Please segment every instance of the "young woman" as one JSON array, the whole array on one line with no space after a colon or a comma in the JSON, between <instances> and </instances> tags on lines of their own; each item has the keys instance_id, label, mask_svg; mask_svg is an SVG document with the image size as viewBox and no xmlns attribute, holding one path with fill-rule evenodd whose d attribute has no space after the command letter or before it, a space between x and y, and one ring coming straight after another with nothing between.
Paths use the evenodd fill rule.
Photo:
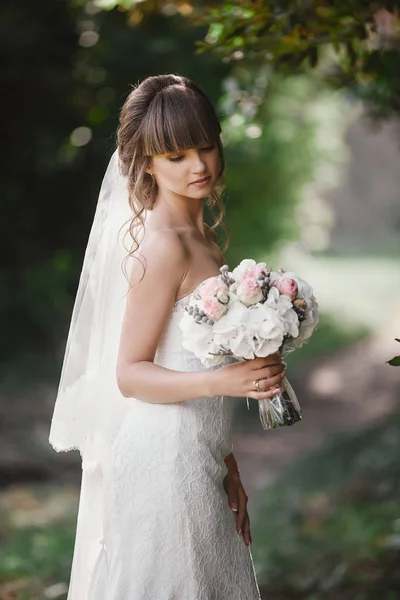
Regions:
<instances>
[{"instance_id":1,"label":"young woman","mask_svg":"<svg viewBox=\"0 0 400 600\"><path fill-rule=\"evenodd\" d=\"M50 438L56 450L80 449L83 459L83 475L69 600L255 600L260 597L250 550L251 537L246 495L232 451L231 430L233 404L237 397L268 398L275 394L284 370L280 355L240 362L226 356L223 366L207 369L194 355L183 348L179 323L191 292L204 280L217 274L225 262L212 229L204 223L204 202L220 209L220 222L224 211L220 196L224 175L224 158L220 136L221 128L209 98L191 80L174 74L149 77L131 91L121 111L117 148L105 176L86 255L72 321ZM124 241L131 240L122 271L117 234L125 222Z\"/></svg>"}]
</instances>

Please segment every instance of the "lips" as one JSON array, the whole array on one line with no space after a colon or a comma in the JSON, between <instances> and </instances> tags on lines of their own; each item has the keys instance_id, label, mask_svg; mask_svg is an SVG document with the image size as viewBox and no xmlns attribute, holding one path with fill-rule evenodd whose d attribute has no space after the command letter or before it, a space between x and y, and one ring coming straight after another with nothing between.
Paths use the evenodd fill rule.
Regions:
<instances>
[{"instance_id":1,"label":"lips","mask_svg":"<svg viewBox=\"0 0 400 600\"><path fill-rule=\"evenodd\" d=\"M203 178L195 181L191 183L194 183L192 184L199 183L203 183L209 180L211 176L207 176Z\"/></svg>"}]
</instances>

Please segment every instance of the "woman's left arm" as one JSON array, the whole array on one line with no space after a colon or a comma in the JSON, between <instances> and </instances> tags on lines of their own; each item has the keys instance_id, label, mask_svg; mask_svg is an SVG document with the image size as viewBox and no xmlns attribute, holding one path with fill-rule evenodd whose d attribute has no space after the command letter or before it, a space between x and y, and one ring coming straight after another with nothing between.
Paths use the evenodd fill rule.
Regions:
<instances>
[{"instance_id":1,"label":"woman's left arm","mask_svg":"<svg viewBox=\"0 0 400 600\"><path fill-rule=\"evenodd\" d=\"M250 521L247 509L247 505L248 497L243 487L240 477L240 471L233 453L230 453L224 460L228 470L228 472L223 481L224 487L228 497L228 502L231 509L237 513L237 517L236 528L238 533L242 535L246 545L252 545L252 539L250 531Z\"/></svg>"}]
</instances>

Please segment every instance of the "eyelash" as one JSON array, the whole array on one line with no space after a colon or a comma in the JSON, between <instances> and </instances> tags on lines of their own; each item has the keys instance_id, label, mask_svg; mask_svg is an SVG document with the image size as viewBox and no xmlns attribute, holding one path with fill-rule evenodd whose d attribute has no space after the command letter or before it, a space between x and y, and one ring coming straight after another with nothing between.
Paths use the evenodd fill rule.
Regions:
<instances>
[{"instance_id":1,"label":"eyelash","mask_svg":"<svg viewBox=\"0 0 400 600\"><path fill-rule=\"evenodd\" d=\"M168 159L172 162L179 162L185 157L183 156L178 156L180 157L170 158ZM203 151L212 151L215 147L214 145L206 147L200 149Z\"/></svg>"}]
</instances>

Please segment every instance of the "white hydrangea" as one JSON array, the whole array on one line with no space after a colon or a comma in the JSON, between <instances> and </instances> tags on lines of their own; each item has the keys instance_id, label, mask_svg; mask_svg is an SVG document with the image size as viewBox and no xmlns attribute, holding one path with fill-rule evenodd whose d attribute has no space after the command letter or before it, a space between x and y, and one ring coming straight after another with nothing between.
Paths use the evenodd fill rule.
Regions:
<instances>
[{"instance_id":1,"label":"white hydrangea","mask_svg":"<svg viewBox=\"0 0 400 600\"><path fill-rule=\"evenodd\" d=\"M221 364L223 360L223 356L213 356L210 352L217 354L219 351L219 347L214 338L213 327L205 323L199 324L185 311L179 323L179 326L183 334L183 339L182 344L185 349L194 353L201 361L204 365L208 367Z\"/></svg>"},{"instance_id":2,"label":"white hydrangea","mask_svg":"<svg viewBox=\"0 0 400 600\"><path fill-rule=\"evenodd\" d=\"M299 336L299 322L297 314L293 308L293 306L290 297L284 294L280 294L278 288L272 287L268 295L268 298L263 306L268 306L274 309L284 323L284 333L295 337Z\"/></svg>"}]
</instances>

